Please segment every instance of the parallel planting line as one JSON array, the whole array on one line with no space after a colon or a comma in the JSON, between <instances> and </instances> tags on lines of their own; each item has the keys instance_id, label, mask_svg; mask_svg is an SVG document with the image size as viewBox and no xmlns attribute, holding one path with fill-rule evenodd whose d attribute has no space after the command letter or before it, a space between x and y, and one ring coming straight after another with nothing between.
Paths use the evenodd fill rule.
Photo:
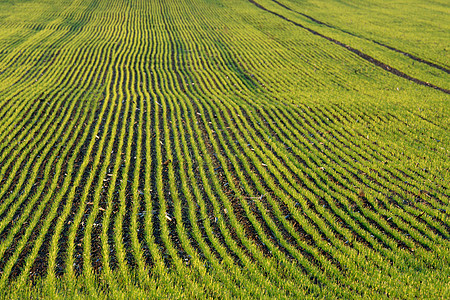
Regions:
<instances>
[{"instance_id":1,"label":"parallel planting line","mask_svg":"<svg viewBox=\"0 0 450 300\"><path fill-rule=\"evenodd\" d=\"M0 291L40 289L41 281L46 293L77 297L145 298L150 295L185 298L244 298L393 297L403 298L442 294L444 287L429 291L432 280L442 283L450 261L449 178L445 171L445 127L433 115L446 120L446 108L436 109L450 91L413 78L353 48L293 21L253 0L207 1L80 0L63 2L52 0L44 2L27 1L39 9L22 23L0 18L0 36L5 36L0 47ZM402 109L428 93L435 98L424 104L424 111ZM391 90L394 83L409 93L407 98ZM293 10L279 1L272 1L284 11ZM438 93L415 84L431 87L445 93ZM320 25L331 26L304 15ZM387 71L416 84L391 76Z\"/></svg>"}]
</instances>

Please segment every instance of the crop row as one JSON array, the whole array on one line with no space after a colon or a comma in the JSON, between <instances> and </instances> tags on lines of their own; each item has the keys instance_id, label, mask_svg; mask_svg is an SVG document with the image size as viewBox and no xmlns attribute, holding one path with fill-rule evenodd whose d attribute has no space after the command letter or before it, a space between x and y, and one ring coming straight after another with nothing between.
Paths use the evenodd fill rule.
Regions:
<instances>
[{"instance_id":1,"label":"crop row","mask_svg":"<svg viewBox=\"0 0 450 300\"><path fill-rule=\"evenodd\" d=\"M37 24L1 24L0 30L17 30L0 48L0 83L0 284L2 288L14 280L20 288L40 277L55 283L58 278L80 278L93 283L102 275L104 288L116 289L131 283L150 290L153 278L177 274L183 285L214 295L301 297L329 291L340 296L395 293L395 287L380 283L406 279L401 266L440 268L448 259L450 227L447 210L450 193L443 177L441 187L435 185L436 172L413 167L422 161L412 152L402 154L390 146L384 128L397 127L408 141L417 139L416 132L399 117L370 102L342 102L326 99L322 102L300 97L294 90L357 90L391 76L349 51L263 12L247 1L232 1L224 5L201 0L165 1L95 1L81 0L60 4L65 10L43 12ZM351 83L352 65L364 66L367 77L354 77ZM440 131L441 127L416 117L415 122ZM88 285L93 296L101 292L92 285Z\"/></svg>"}]
</instances>

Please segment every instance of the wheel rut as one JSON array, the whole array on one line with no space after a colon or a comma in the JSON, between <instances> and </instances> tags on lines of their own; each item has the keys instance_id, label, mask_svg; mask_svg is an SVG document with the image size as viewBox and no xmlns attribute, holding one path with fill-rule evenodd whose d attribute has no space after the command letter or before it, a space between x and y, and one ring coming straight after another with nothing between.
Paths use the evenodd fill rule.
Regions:
<instances>
[{"instance_id":1,"label":"wheel rut","mask_svg":"<svg viewBox=\"0 0 450 300\"><path fill-rule=\"evenodd\" d=\"M329 24L323 22L315 18L308 15L295 10L280 2L276 0L271 1L286 9L307 18L312 21L320 25L326 26L326 27L338 30L345 33L350 35L356 37L369 41L393 51L403 54L409 58L422 63L427 64L427 65L440 70L450 75L450 69L427 60L423 59L412 54L396 48L374 40L356 34L348 31Z\"/></svg>"},{"instance_id":2,"label":"wheel rut","mask_svg":"<svg viewBox=\"0 0 450 300\"><path fill-rule=\"evenodd\" d=\"M397 76L405 79L420 85L429 87L438 90L447 94L450 94L450 90L438 86L421 80L413 77L395 68L390 66L375 58L363 52L344 43L332 38L322 34L314 30L292 20L276 12L270 10L253 0L247 0L251 3L257 7L297 26L311 33L327 40L352 52L367 61L374 65L383 69Z\"/></svg>"}]
</instances>

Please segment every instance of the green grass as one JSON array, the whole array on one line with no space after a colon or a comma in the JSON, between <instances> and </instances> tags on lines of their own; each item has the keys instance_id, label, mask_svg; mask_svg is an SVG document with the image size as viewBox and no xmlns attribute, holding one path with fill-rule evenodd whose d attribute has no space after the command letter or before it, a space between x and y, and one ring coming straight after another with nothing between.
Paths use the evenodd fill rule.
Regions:
<instances>
[{"instance_id":1,"label":"green grass","mask_svg":"<svg viewBox=\"0 0 450 300\"><path fill-rule=\"evenodd\" d=\"M446 59L448 7L440 1L356 1L238 0L127 1L73 0L0 1L0 298L201 298L449 298L450 232L449 207L450 191L450 119L448 63Z\"/></svg>"}]
</instances>

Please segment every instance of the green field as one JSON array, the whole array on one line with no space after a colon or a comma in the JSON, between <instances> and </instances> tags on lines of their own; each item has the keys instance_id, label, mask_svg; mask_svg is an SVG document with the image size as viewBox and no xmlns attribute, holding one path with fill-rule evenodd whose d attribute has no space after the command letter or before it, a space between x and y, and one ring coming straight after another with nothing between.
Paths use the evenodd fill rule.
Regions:
<instances>
[{"instance_id":1,"label":"green field","mask_svg":"<svg viewBox=\"0 0 450 300\"><path fill-rule=\"evenodd\" d=\"M339 298L450 299L450 3L445 0L327 0L0 0L0 298L114 298L221 298L334 299Z\"/></svg>"}]
</instances>

